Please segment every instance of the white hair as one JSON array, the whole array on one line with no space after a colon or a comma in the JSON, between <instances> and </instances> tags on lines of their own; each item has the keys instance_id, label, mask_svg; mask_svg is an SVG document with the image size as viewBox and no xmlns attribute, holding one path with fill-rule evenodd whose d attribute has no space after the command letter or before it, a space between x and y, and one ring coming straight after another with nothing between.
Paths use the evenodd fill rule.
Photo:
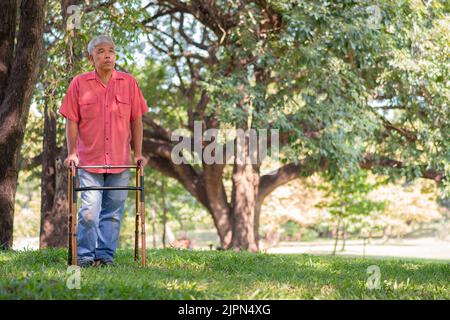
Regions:
<instances>
[{"instance_id":1,"label":"white hair","mask_svg":"<svg viewBox=\"0 0 450 320\"><path fill-rule=\"evenodd\" d=\"M96 46L102 43L108 43L113 45L114 48L115 46L115 45L113 41L110 36L105 35L101 35L93 38L89 43L87 49L89 54L92 55L93 52Z\"/></svg>"}]
</instances>

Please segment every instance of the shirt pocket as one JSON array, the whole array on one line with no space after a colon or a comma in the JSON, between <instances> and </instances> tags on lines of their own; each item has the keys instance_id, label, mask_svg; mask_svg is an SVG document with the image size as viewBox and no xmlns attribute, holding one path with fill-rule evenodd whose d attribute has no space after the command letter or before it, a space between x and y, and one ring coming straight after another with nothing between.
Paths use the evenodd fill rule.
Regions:
<instances>
[{"instance_id":1,"label":"shirt pocket","mask_svg":"<svg viewBox=\"0 0 450 320\"><path fill-rule=\"evenodd\" d=\"M126 119L130 119L131 111L131 104L129 100L129 98L125 98L124 96L120 95L116 95L116 100L118 111L119 116L122 118Z\"/></svg>"},{"instance_id":2,"label":"shirt pocket","mask_svg":"<svg viewBox=\"0 0 450 320\"><path fill-rule=\"evenodd\" d=\"M81 118L84 119L92 119L97 117L98 113L98 98L95 96L85 96L81 98L80 97L79 102Z\"/></svg>"}]
</instances>

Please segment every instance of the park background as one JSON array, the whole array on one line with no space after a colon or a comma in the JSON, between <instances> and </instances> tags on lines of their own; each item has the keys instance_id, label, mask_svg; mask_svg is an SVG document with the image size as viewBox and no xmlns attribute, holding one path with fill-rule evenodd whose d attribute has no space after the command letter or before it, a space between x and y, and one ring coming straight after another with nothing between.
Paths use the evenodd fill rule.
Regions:
<instances>
[{"instance_id":1,"label":"park background","mask_svg":"<svg viewBox=\"0 0 450 320\"><path fill-rule=\"evenodd\" d=\"M111 35L116 43L116 69L134 74L150 108L145 120L143 153L150 159L145 169L147 244L148 249L170 248L219 252L224 248L250 252L357 256L361 258L420 258L441 263L433 293L421 297L448 297L448 262L450 258L450 208L448 174L450 170L449 71L449 4L445 1L200 1L119 1L50 0L25 3L11 11L11 0L1 3L11 25L18 19L33 32L17 32L17 49L9 57L11 61L25 58L32 83L22 86L24 99L13 99L14 84L21 84L11 70L0 92L2 104L20 110L16 118L20 134L9 135L10 122L5 120L1 125L4 176L0 187L15 191L1 199L1 246L26 253L38 249L65 247L67 239L67 170L61 165L66 155L64 120L57 112L71 79L77 74L92 70L86 57L87 43L93 36L104 33ZM196 163L194 153L183 152L189 163L178 165L173 163L169 153L176 144L169 138L174 131L192 138L194 121L201 121L205 129L280 130L280 154L255 165L240 165L232 158L227 165ZM126 205L119 246L124 253L134 245L134 195L130 193ZM342 297L326 286L318 288L320 297ZM7 172L15 172L17 180L11 179ZM250 158L249 150L244 150L244 158Z\"/></svg>"}]
</instances>

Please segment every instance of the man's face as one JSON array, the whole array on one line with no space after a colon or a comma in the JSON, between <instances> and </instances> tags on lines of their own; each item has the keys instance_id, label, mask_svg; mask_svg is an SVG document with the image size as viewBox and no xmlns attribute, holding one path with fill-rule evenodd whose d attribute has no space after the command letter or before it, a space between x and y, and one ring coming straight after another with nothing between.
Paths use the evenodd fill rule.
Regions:
<instances>
[{"instance_id":1,"label":"man's face","mask_svg":"<svg viewBox=\"0 0 450 320\"><path fill-rule=\"evenodd\" d=\"M114 69L115 63L115 52L114 48L111 44L107 43L100 43L94 48L93 52L89 57L91 62L96 70L109 71Z\"/></svg>"}]
</instances>

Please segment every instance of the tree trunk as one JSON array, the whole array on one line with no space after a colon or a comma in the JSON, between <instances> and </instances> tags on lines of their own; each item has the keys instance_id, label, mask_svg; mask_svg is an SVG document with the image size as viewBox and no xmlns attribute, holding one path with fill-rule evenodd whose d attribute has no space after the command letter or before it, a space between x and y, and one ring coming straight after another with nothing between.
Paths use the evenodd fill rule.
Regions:
<instances>
[{"instance_id":1,"label":"tree trunk","mask_svg":"<svg viewBox=\"0 0 450 320\"><path fill-rule=\"evenodd\" d=\"M47 102L45 106L44 119L44 130L41 183L41 211L40 234L40 248L55 247L66 247L67 211L67 176L67 169L64 168L62 154L65 154L66 148L57 158L56 135L56 113L49 107Z\"/></svg>"},{"instance_id":2,"label":"tree trunk","mask_svg":"<svg viewBox=\"0 0 450 320\"><path fill-rule=\"evenodd\" d=\"M341 218L342 217L338 216L337 227L336 225L335 241L333 250L332 255L335 255L336 254L336 250L339 237L340 227Z\"/></svg>"},{"instance_id":3,"label":"tree trunk","mask_svg":"<svg viewBox=\"0 0 450 320\"><path fill-rule=\"evenodd\" d=\"M259 249L259 242L260 238L259 235L260 219L261 209L263 202L264 199L261 199L259 192L258 193L258 197L257 202L255 208L254 225L254 229L255 241L257 244Z\"/></svg>"},{"instance_id":4,"label":"tree trunk","mask_svg":"<svg viewBox=\"0 0 450 320\"><path fill-rule=\"evenodd\" d=\"M152 217L152 240L153 248L156 248L156 210L152 205L151 209Z\"/></svg>"},{"instance_id":5,"label":"tree trunk","mask_svg":"<svg viewBox=\"0 0 450 320\"><path fill-rule=\"evenodd\" d=\"M41 189L41 212L40 235L40 248L53 247L65 247L67 243L67 212L68 208L67 201L67 170L64 165L63 162L67 154L67 147L65 142L58 155L56 141L57 127L55 106L47 102L45 106L44 118L44 129L43 152L42 166ZM70 5L77 5L81 3L81 0L61 0L61 14L63 18L62 32L66 32L65 28L68 16L67 9ZM72 42L69 38L71 45L67 46L66 53L66 66L65 70L66 74L70 74L74 67L73 58L73 49ZM71 37L67 33L66 37Z\"/></svg>"},{"instance_id":6,"label":"tree trunk","mask_svg":"<svg viewBox=\"0 0 450 320\"><path fill-rule=\"evenodd\" d=\"M341 252L345 250L346 240L347 233L346 232L346 225L344 221L342 228L342 245L340 250Z\"/></svg>"},{"instance_id":7,"label":"tree trunk","mask_svg":"<svg viewBox=\"0 0 450 320\"><path fill-rule=\"evenodd\" d=\"M0 8L2 15L2 24L0 24L0 149L1 156L0 161L0 249L12 249L13 241L13 226L15 197L19 167L19 158L27 121L32 95L36 82L39 70L39 64L42 47L44 26L44 0L22 1L20 9L20 22L19 31L13 57L16 24L17 4L16 0L1 1Z\"/></svg>"},{"instance_id":8,"label":"tree trunk","mask_svg":"<svg viewBox=\"0 0 450 320\"><path fill-rule=\"evenodd\" d=\"M248 137L245 137L245 142L241 145L237 144L236 155L241 155L241 163L238 162L238 156L236 156L234 166L232 180L233 184L232 199L232 239L231 243L233 248L237 250L242 249L252 252L257 252L259 247L255 230L255 222L259 213L256 209L257 208L259 184L260 177L259 174L259 167L255 164L251 164L251 150L249 150L249 142Z\"/></svg>"},{"instance_id":9,"label":"tree trunk","mask_svg":"<svg viewBox=\"0 0 450 320\"><path fill-rule=\"evenodd\" d=\"M255 221L259 220L259 213L256 209L256 203L257 191L259 180L259 174L252 167L252 165L236 165L233 175L233 200L232 223L232 237L231 246L235 249L243 249L253 252L257 252L259 249L259 245L256 232L255 231Z\"/></svg>"},{"instance_id":10,"label":"tree trunk","mask_svg":"<svg viewBox=\"0 0 450 320\"><path fill-rule=\"evenodd\" d=\"M223 172L224 166L220 164L214 164L212 165L204 165L204 169L203 180L206 187L205 190L209 204L208 209L211 214L219 237L221 249L227 249L231 247L232 231L231 217L230 214L231 210L227 200L227 196L223 184Z\"/></svg>"},{"instance_id":11,"label":"tree trunk","mask_svg":"<svg viewBox=\"0 0 450 320\"><path fill-rule=\"evenodd\" d=\"M162 240L163 248L166 248L166 233L167 215L167 211L165 197L165 184L164 179L166 178L162 178L161 183L161 194L162 198L161 199L162 203L161 207L163 211L162 218L163 229Z\"/></svg>"},{"instance_id":12,"label":"tree trunk","mask_svg":"<svg viewBox=\"0 0 450 320\"><path fill-rule=\"evenodd\" d=\"M388 227L385 227L383 231L382 242L383 244L388 242L389 240L389 239L391 232L391 226L386 226Z\"/></svg>"}]
</instances>

